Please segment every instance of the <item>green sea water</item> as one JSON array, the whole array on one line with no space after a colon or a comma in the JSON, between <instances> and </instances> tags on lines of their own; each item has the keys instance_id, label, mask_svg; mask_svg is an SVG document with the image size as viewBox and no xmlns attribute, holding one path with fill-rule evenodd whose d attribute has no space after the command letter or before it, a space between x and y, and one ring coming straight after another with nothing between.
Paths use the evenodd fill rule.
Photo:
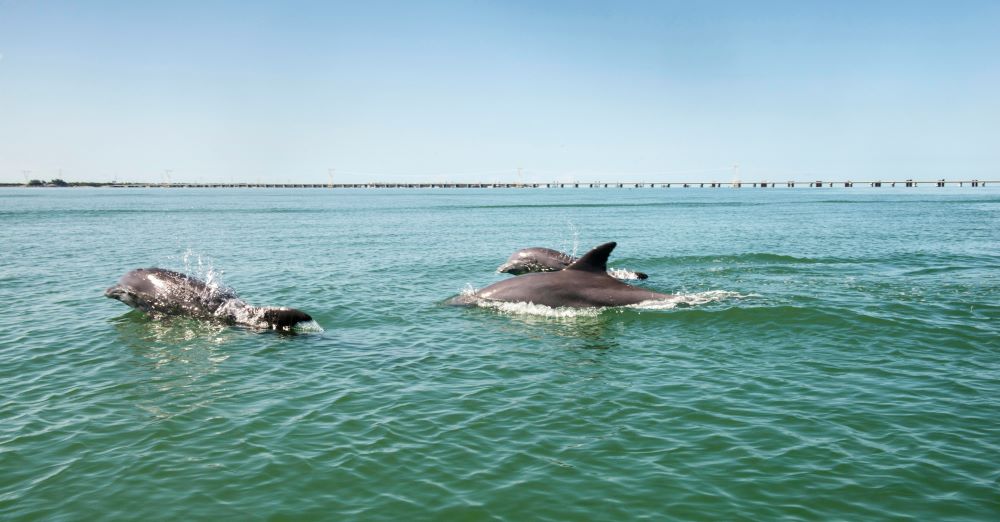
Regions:
<instances>
[{"instance_id":1,"label":"green sea water","mask_svg":"<svg viewBox=\"0 0 1000 522\"><path fill-rule=\"evenodd\" d=\"M0 519L21 520L984 520L1000 520L1000 189L990 188L865 189L280 190L224 189L0 189ZM446 306L448 297L509 277L493 272L515 249L542 245L580 254L605 241L619 242L610 264L651 274L642 286L683 297L671 305L578 312L524 306L493 309ZM101 294L127 270L153 265L220 279L252 304L294 306L311 314L323 330L285 336L183 319L153 320Z\"/></svg>"}]
</instances>

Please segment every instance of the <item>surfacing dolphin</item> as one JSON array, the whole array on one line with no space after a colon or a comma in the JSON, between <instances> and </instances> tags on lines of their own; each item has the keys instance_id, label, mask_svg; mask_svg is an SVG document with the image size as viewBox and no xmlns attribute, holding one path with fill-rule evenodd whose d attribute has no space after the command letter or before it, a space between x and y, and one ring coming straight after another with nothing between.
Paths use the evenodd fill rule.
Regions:
<instances>
[{"instance_id":1,"label":"surfacing dolphin","mask_svg":"<svg viewBox=\"0 0 1000 522\"><path fill-rule=\"evenodd\" d=\"M450 304L469 305L481 302L521 302L556 307L569 307L578 308L620 306L636 304L646 301L667 299L674 296L624 284L607 274L607 259L617 243L609 242L592 249L563 270L552 272L531 273L495 283L472 294L459 296L451 300Z\"/></svg>"},{"instance_id":2,"label":"surfacing dolphin","mask_svg":"<svg viewBox=\"0 0 1000 522\"><path fill-rule=\"evenodd\" d=\"M530 247L516 251L510 256L506 262L497 268L497 273L509 273L515 275L520 275L528 273L557 271L565 269L578 259L567 254L550 248L538 247ZM648 278L647 274L640 272L623 269L616 269L611 272L612 276L618 279L637 279L644 280Z\"/></svg>"},{"instance_id":3,"label":"surfacing dolphin","mask_svg":"<svg viewBox=\"0 0 1000 522\"><path fill-rule=\"evenodd\" d=\"M105 296L122 302L143 312L170 315L180 315L261 329L290 330L297 324L313 320L310 315L296 309L281 307L258 307L250 305L241 299L231 290L210 285L199 279L178 272L157 268L145 268L131 271L122 276L118 283L105 291Z\"/></svg>"}]
</instances>

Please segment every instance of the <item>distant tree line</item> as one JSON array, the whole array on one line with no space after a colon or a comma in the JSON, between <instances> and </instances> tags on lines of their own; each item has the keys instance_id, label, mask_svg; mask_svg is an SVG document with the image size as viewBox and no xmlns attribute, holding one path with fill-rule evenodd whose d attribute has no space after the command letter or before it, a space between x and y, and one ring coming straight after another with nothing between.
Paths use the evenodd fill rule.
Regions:
<instances>
[{"instance_id":1,"label":"distant tree line","mask_svg":"<svg viewBox=\"0 0 1000 522\"><path fill-rule=\"evenodd\" d=\"M62 187L67 187L71 186L71 184L59 178L46 182L42 180L34 179L30 180L27 184L27 186L32 187L43 187L47 186Z\"/></svg>"},{"instance_id":2,"label":"distant tree line","mask_svg":"<svg viewBox=\"0 0 1000 522\"><path fill-rule=\"evenodd\" d=\"M80 182L68 182L59 178L48 181L36 179L32 179L24 183L16 183L0 182L0 187L85 187L103 187L117 185L113 182L92 182L88 181ZM127 182L125 185L129 185Z\"/></svg>"}]
</instances>

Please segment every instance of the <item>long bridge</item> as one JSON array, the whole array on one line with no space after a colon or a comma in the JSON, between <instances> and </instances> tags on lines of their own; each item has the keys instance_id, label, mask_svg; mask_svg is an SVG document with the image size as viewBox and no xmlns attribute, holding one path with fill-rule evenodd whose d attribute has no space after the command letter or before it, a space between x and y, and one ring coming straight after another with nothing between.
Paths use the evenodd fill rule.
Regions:
<instances>
[{"instance_id":1,"label":"long bridge","mask_svg":"<svg viewBox=\"0 0 1000 522\"><path fill-rule=\"evenodd\" d=\"M771 182L767 181L749 182L738 181L685 183L669 182L597 182L497 183L461 183L455 182L409 183L376 182L360 183L156 183L122 182L85 184L93 186L105 186L119 188L240 188L353 189L475 189L570 188L786 188L807 187L811 188L892 187L984 187L988 184L1000 184L998 180L947 180L943 179L930 181L906 179L891 181L826 181L822 180Z\"/></svg>"}]
</instances>

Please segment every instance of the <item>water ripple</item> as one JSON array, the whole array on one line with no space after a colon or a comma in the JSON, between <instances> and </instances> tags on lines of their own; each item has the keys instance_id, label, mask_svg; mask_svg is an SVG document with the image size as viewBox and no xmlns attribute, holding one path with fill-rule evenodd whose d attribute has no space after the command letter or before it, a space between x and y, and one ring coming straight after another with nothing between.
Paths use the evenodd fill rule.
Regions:
<instances>
[{"instance_id":1,"label":"water ripple","mask_svg":"<svg viewBox=\"0 0 1000 522\"><path fill-rule=\"evenodd\" d=\"M908 197L868 194L830 196L797 193L644 191L556 193L375 193L187 191L183 193L86 191L18 199L0 188L0 241L17 249L0 251L0 298L11 313L0 315L0 464L0 519L473 519L477 520L658 519L899 519L995 520L997 512L1000 388L998 265L993 193ZM652 274L656 285L700 301L663 310L623 308L562 318L437 305L465 283L495 277L496 258L544 239L555 245L618 240L629 256L614 261ZM297 336L270 335L189 320L154 321L101 297L101 291L134 266L181 266L187 252L199 253L235 287L263 302L292 303L309 311L326 330ZM516 207L519 225L497 233L498 216L507 218Z\"/></svg>"}]
</instances>

